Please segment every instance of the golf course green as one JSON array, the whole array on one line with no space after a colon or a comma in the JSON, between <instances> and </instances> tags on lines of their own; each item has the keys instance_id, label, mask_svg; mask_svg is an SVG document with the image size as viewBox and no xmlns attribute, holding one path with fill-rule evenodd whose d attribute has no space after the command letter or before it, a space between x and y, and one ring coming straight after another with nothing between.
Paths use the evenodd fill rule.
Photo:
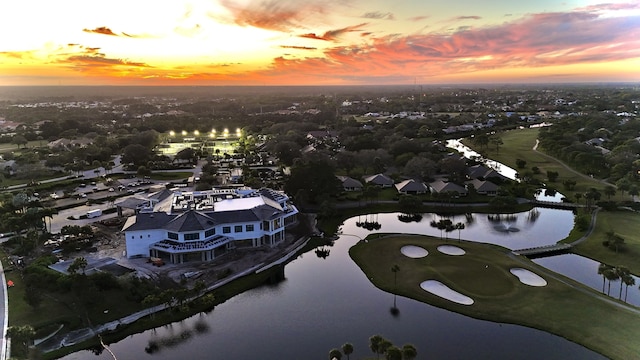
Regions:
<instances>
[{"instance_id":1,"label":"golf course green","mask_svg":"<svg viewBox=\"0 0 640 360\"><path fill-rule=\"evenodd\" d=\"M640 353L640 342L636 340L640 331L640 310L605 296L570 279L544 269L522 256L513 255L510 250L499 246L465 241L461 242L419 235L378 234L361 241L350 249L349 254L376 287L386 291L473 317L498 322L518 324L543 330L566 338L611 358L618 359L637 358ZM420 285L427 280L434 280L454 291L472 299L474 304L461 304L425 290ZM425 249L428 255L420 257L411 257L404 254L402 250L406 245ZM455 246L465 251L463 255L450 255L437 249L443 245ZM521 281L527 275L542 281L535 286ZM513 273L514 268L519 277Z\"/></svg>"}]
</instances>

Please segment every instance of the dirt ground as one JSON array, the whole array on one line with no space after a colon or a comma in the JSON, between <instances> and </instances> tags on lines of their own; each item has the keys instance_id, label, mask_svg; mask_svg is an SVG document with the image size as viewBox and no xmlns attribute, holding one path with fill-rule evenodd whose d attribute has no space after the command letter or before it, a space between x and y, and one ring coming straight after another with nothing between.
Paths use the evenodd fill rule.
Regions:
<instances>
[{"instance_id":1,"label":"dirt ground","mask_svg":"<svg viewBox=\"0 0 640 360\"><path fill-rule=\"evenodd\" d=\"M190 287L194 285L196 281L202 281L207 285L211 285L225 277L238 273L262 263L266 264L279 258L295 248L299 243L298 239L309 233L305 224L314 222L312 218L310 221L303 221L293 230L287 230L286 240L272 248L268 247L241 249L234 249L212 261L206 262L192 262L180 264L166 264L162 266L155 266L146 258L130 259L126 258L124 233L120 232L121 226L107 226L98 222L93 225L96 240L94 244L98 252L73 254L72 257L79 256L91 256L101 258L111 257L117 260L118 264L134 270L137 277L149 278L169 286L185 285Z\"/></svg>"}]
</instances>

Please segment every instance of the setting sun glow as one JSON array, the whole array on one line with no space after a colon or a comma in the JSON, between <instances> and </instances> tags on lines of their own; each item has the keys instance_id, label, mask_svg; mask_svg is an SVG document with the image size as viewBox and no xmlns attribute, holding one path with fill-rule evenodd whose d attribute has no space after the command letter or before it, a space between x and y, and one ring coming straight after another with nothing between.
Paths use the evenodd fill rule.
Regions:
<instances>
[{"instance_id":1,"label":"setting sun glow","mask_svg":"<svg viewBox=\"0 0 640 360\"><path fill-rule=\"evenodd\" d=\"M640 81L640 0L601 2L586 0L560 2L545 0L533 2L452 0L404 1L297 1L180 0L165 2L148 0L99 2L76 0L25 0L1 3L0 8L0 85L348 85L428 83L464 83Z\"/></svg>"}]
</instances>

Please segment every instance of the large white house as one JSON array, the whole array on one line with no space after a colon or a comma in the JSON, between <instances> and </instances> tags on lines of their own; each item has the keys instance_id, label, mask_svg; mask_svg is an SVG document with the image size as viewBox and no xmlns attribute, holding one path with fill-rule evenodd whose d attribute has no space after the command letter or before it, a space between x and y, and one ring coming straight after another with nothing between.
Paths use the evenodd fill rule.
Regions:
<instances>
[{"instance_id":1,"label":"large white house","mask_svg":"<svg viewBox=\"0 0 640 360\"><path fill-rule=\"evenodd\" d=\"M267 188L258 190L248 189L232 189L190 192L174 192L169 206L159 206L142 210L135 215L128 218L123 228L126 238L126 257L157 257L172 263L181 263L189 261L209 261L225 253L230 249L244 247L274 246L285 240L285 227L296 222L297 207L291 204L287 195Z\"/></svg>"}]
</instances>

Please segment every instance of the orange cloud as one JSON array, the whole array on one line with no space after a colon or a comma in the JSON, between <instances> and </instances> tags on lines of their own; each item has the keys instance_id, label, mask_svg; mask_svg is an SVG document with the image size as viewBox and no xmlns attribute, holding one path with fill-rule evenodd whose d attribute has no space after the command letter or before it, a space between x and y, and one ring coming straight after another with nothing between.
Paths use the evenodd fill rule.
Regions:
<instances>
[{"instance_id":1,"label":"orange cloud","mask_svg":"<svg viewBox=\"0 0 640 360\"><path fill-rule=\"evenodd\" d=\"M113 32L110 28L106 27L97 27L99 28L91 29L83 29L83 32L99 34L113 36L118 36L117 34Z\"/></svg>"},{"instance_id":2,"label":"orange cloud","mask_svg":"<svg viewBox=\"0 0 640 360\"><path fill-rule=\"evenodd\" d=\"M298 46L285 45L281 45L280 48L289 49L306 50L315 50L318 48L314 47Z\"/></svg>"},{"instance_id":3,"label":"orange cloud","mask_svg":"<svg viewBox=\"0 0 640 360\"><path fill-rule=\"evenodd\" d=\"M93 29L86 29L86 28L82 30L84 32L105 35L110 36L114 36L118 37L119 36L131 38L147 38L154 37L149 35L143 34L145 35L135 34L130 34L123 32L119 34L116 33L109 28L102 26L104 27L100 27Z\"/></svg>"},{"instance_id":4,"label":"orange cloud","mask_svg":"<svg viewBox=\"0 0 640 360\"><path fill-rule=\"evenodd\" d=\"M271 75L291 76L295 74L306 74L309 78L320 79L330 74L345 82L370 82L412 78L416 76L430 77L456 73L468 73L511 68L534 68L567 65L590 64L640 58L640 17L636 16L624 18L601 17L594 13L583 11L565 13L547 13L530 15L515 21L495 26L459 31L452 34L441 34L437 33L402 36L397 35L375 38L368 44L353 46L340 46L325 50L325 58L299 59L276 58L269 71Z\"/></svg>"},{"instance_id":5,"label":"orange cloud","mask_svg":"<svg viewBox=\"0 0 640 360\"><path fill-rule=\"evenodd\" d=\"M361 31L360 29L369 23L360 24L343 28L342 29L330 30L326 32L322 35L317 35L314 33L310 33L299 35L299 37L304 38L319 40L330 41L335 41L340 36L346 33L352 32Z\"/></svg>"},{"instance_id":6,"label":"orange cloud","mask_svg":"<svg viewBox=\"0 0 640 360\"><path fill-rule=\"evenodd\" d=\"M331 9L335 5L340 5L341 1L324 1L316 0L300 1L292 0L288 1L268 0L257 2L250 2L246 6L242 6L231 0L223 0L220 4L230 11L233 17L232 23L242 26L249 26L271 30L286 32L292 29L304 28L308 18L312 18L316 19L323 16L327 13L327 9ZM226 20L214 15L209 15L219 21L224 21Z\"/></svg>"}]
</instances>

